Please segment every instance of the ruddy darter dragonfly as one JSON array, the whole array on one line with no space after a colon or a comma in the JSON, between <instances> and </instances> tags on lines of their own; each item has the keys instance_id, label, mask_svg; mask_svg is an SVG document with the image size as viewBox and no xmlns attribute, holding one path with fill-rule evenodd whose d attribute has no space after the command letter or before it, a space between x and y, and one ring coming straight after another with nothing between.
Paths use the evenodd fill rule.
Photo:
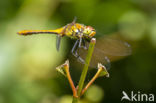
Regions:
<instances>
[{"instance_id":1,"label":"ruddy darter dragonfly","mask_svg":"<svg viewBox=\"0 0 156 103\"><path fill-rule=\"evenodd\" d=\"M74 19L73 22L66 25L62 27L55 30L23 30L18 32L19 35L24 35L41 34L55 34L57 35L56 44L56 48L59 52L61 38L64 36L70 37L72 39L76 39L76 41L71 51L71 52L81 63L85 63L84 60L85 55L88 48L88 44L89 40L95 36L96 32L94 28L93 27L84 25L85 24L76 23L76 19ZM102 40L98 39L94 50L92 59L90 64L91 64L92 67L98 63L110 64L110 60L113 60L108 58L110 56L126 56L131 54L131 49L129 44L125 42L122 41L109 38L102 38L100 39Z\"/></svg>"}]
</instances>

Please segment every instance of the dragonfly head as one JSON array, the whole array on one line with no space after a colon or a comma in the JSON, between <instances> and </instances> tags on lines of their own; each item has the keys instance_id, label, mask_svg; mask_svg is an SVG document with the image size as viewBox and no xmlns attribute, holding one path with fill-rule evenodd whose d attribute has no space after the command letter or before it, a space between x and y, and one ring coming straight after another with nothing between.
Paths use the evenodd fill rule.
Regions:
<instances>
[{"instance_id":1,"label":"dragonfly head","mask_svg":"<svg viewBox=\"0 0 156 103\"><path fill-rule=\"evenodd\" d=\"M86 37L91 38L96 34L96 32L94 28L90 26L85 26L83 33Z\"/></svg>"}]
</instances>

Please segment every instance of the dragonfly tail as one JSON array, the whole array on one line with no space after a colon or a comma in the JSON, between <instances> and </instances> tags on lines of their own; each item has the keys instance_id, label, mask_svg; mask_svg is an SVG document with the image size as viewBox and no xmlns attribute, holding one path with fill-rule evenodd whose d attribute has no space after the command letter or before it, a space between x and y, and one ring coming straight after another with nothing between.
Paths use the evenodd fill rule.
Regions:
<instances>
[{"instance_id":1,"label":"dragonfly tail","mask_svg":"<svg viewBox=\"0 0 156 103\"><path fill-rule=\"evenodd\" d=\"M50 30L22 30L24 31L16 32L20 35L26 35L39 34L59 34L56 32L54 32Z\"/></svg>"},{"instance_id":2,"label":"dragonfly tail","mask_svg":"<svg viewBox=\"0 0 156 103\"><path fill-rule=\"evenodd\" d=\"M52 30L23 30L19 32L17 32L17 34L22 35L26 35L39 34L57 34L61 36L62 36L62 32L64 28L58 28L60 29Z\"/></svg>"}]
</instances>

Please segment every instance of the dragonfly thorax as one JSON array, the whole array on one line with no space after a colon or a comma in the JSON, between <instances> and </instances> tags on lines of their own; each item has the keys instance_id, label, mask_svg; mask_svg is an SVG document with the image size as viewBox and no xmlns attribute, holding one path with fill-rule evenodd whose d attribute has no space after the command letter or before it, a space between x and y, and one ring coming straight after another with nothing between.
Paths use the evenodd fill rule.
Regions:
<instances>
[{"instance_id":1,"label":"dragonfly thorax","mask_svg":"<svg viewBox=\"0 0 156 103\"><path fill-rule=\"evenodd\" d=\"M68 24L65 28L65 35L70 37L71 38L79 39L80 38L92 38L95 34L96 33L94 28L93 28L90 26L86 26L82 24L76 23L74 24Z\"/></svg>"}]
</instances>

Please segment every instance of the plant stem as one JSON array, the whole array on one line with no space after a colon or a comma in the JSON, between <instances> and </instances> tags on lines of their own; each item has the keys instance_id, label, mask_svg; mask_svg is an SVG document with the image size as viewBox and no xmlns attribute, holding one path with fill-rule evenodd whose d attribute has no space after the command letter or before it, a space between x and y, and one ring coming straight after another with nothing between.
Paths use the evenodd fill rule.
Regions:
<instances>
[{"instance_id":1,"label":"plant stem","mask_svg":"<svg viewBox=\"0 0 156 103\"><path fill-rule=\"evenodd\" d=\"M73 99L72 103L78 103L78 98L73 96Z\"/></svg>"},{"instance_id":2,"label":"plant stem","mask_svg":"<svg viewBox=\"0 0 156 103\"><path fill-rule=\"evenodd\" d=\"M71 87L73 92L73 96L76 97L77 97L77 91L75 87L72 79L69 71L69 61L66 61L65 65L64 66L67 78Z\"/></svg>"},{"instance_id":3,"label":"plant stem","mask_svg":"<svg viewBox=\"0 0 156 103\"><path fill-rule=\"evenodd\" d=\"M96 39L94 38L92 38L89 46L88 53L86 57L84 66L80 79L78 87L78 96L79 98L83 87L83 86L87 73L90 62L94 48L96 41Z\"/></svg>"},{"instance_id":4,"label":"plant stem","mask_svg":"<svg viewBox=\"0 0 156 103\"><path fill-rule=\"evenodd\" d=\"M94 38L92 38L89 46L88 53L86 57L84 66L80 79L78 86L78 93L77 91L78 98L73 98L73 103L77 103L79 98L80 98L81 93L84 83L87 73L89 65L92 55L96 41L96 39Z\"/></svg>"},{"instance_id":5,"label":"plant stem","mask_svg":"<svg viewBox=\"0 0 156 103\"><path fill-rule=\"evenodd\" d=\"M94 76L86 86L82 91L81 94L82 96L85 92L91 85L98 77L100 73L102 70L102 68L100 68L100 70L99 68L97 72Z\"/></svg>"}]
</instances>

